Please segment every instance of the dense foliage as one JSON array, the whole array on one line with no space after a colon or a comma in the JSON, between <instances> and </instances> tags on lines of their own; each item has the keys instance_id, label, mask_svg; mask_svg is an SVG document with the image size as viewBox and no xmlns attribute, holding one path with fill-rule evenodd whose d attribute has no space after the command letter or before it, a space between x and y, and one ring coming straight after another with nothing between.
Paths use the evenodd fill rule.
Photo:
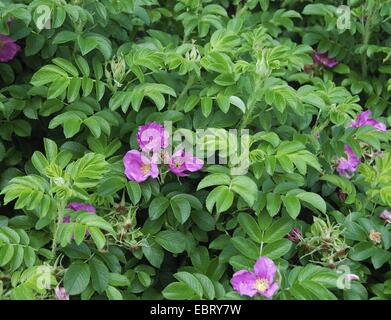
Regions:
<instances>
[{"instance_id":1,"label":"dense foliage","mask_svg":"<svg viewBox=\"0 0 391 320\"><path fill-rule=\"evenodd\" d=\"M391 40L391 2L382 0L349 0L341 7L341 1L205 0L70 0L0 1L0 181L2 205L0 219L0 299L207 299L391 299L391 155L390 140ZM158 163L154 147L148 148L142 140L142 132L152 126L160 133L158 147L175 149L182 141L171 136L197 138L197 147L203 149L218 140L211 133L200 137L197 129L210 129L221 138L212 151L223 160L215 163L178 149L162 164ZM240 140L243 151L225 155L226 144L237 146ZM229 129L246 129L237 136ZM171 130L162 129L165 122L172 124ZM249 170L234 170L244 164Z\"/></svg>"}]
</instances>

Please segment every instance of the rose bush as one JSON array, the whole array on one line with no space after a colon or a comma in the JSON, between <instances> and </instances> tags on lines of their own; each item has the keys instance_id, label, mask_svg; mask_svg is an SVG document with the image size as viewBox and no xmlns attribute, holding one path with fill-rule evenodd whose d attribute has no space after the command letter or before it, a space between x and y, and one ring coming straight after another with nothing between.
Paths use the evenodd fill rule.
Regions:
<instances>
[{"instance_id":1,"label":"rose bush","mask_svg":"<svg viewBox=\"0 0 391 320\"><path fill-rule=\"evenodd\" d=\"M391 299L391 209L390 88L391 3L379 0L350 0L341 8L340 1L196 0L65 1L61 0L0 1L0 181L2 205L0 219L0 299L283 299ZM181 140L193 141L193 150ZM204 149L211 150L205 157L199 154Z\"/></svg>"}]
</instances>

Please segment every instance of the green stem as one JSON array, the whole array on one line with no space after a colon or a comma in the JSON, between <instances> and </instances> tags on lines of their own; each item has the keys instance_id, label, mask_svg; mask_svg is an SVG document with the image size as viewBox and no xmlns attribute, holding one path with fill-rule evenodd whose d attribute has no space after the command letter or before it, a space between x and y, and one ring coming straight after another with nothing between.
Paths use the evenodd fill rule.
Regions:
<instances>
[{"instance_id":1,"label":"green stem","mask_svg":"<svg viewBox=\"0 0 391 320\"><path fill-rule=\"evenodd\" d=\"M370 12L367 17L366 22L363 21L363 44L364 50L362 54L362 78L366 78L368 74L368 68L367 53L366 53L369 42L371 35L371 24L372 12Z\"/></svg>"},{"instance_id":2,"label":"green stem","mask_svg":"<svg viewBox=\"0 0 391 320\"><path fill-rule=\"evenodd\" d=\"M240 129L244 129L248 125L251 120L251 117L254 111L256 105L257 99L258 90L263 82L258 79L255 84L255 87L253 93L251 94L247 104L247 110L245 114L240 125Z\"/></svg>"},{"instance_id":3,"label":"green stem","mask_svg":"<svg viewBox=\"0 0 391 320\"><path fill-rule=\"evenodd\" d=\"M175 109L176 106L178 101L180 101L187 93L191 87L193 85L196 78L194 74L190 74L190 75L187 81L185 86L178 97L172 108L173 109Z\"/></svg>"},{"instance_id":4,"label":"green stem","mask_svg":"<svg viewBox=\"0 0 391 320\"><path fill-rule=\"evenodd\" d=\"M55 259L57 250L57 236L59 227L62 222L63 224L63 221L65 205L63 201L60 201L60 205L58 209L58 215L56 223L55 222L53 237L52 248L51 253L52 251L52 259Z\"/></svg>"},{"instance_id":5,"label":"green stem","mask_svg":"<svg viewBox=\"0 0 391 320\"><path fill-rule=\"evenodd\" d=\"M264 243L264 241L261 241L260 248L260 254L258 255L262 256L263 249ZM263 229L262 234L262 240L264 238L264 234L265 232Z\"/></svg>"},{"instance_id":6,"label":"green stem","mask_svg":"<svg viewBox=\"0 0 391 320\"><path fill-rule=\"evenodd\" d=\"M317 123L315 125L313 128L312 133L313 135L317 133L317 132L319 133L321 132L329 125L330 121L328 118L326 121L324 121L322 125L318 127L317 128ZM319 119L317 119L317 121L318 122Z\"/></svg>"}]
</instances>

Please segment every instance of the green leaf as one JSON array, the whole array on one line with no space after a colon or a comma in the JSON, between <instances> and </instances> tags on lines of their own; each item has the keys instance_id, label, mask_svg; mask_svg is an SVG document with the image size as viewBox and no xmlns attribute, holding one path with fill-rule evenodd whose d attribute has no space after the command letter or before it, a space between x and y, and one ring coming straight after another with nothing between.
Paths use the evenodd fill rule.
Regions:
<instances>
[{"instance_id":1,"label":"green leaf","mask_svg":"<svg viewBox=\"0 0 391 320\"><path fill-rule=\"evenodd\" d=\"M47 138L44 138L44 146L46 155L49 162L53 162L56 159L58 151L58 148L55 142Z\"/></svg>"},{"instance_id":2,"label":"green leaf","mask_svg":"<svg viewBox=\"0 0 391 320\"><path fill-rule=\"evenodd\" d=\"M38 53L43 47L45 43L45 38L43 35L34 33L31 33L26 39L26 47L24 51L24 52L26 56L32 56Z\"/></svg>"},{"instance_id":3,"label":"green leaf","mask_svg":"<svg viewBox=\"0 0 391 320\"><path fill-rule=\"evenodd\" d=\"M241 110L243 114L246 112L246 107L244 102L239 97L235 96L231 96L229 99L231 104L235 105L237 107Z\"/></svg>"},{"instance_id":4,"label":"green leaf","mask_svg":"<svg viewBox=\"0 0 391 320\"><path fill-rule=\"evenodd\" d=\"M89 265L84 263L81 261L74 261L66 271L64 277L64 286L66 291L71 295L77 295L83 292L87 287L89 283L90 279L90 270Z\"/></svg>"},{"instance_id":5,"label":"green leaf","mask_svg":"<svg viewBox=\"0 0 391 320\"><path fill-rule=\"evenodd\" d=\"M210 97L202 97L201 100L201 108L202 114L203 114L205 118L209 116L212 110L213 104L212 98Z\"/></svg>"},{"instance_id":6,"label":"green leaf","mask_svg":"<svg viewBox=\"0 0 391 320\"><path fill-rule=\"evenodd\" d=\"M15 120L11 123L13 124L13 129L16 135L20 136L21 137L27 137L31 135L31 126L27 121L22 119L17 119L19 120Z\"/></svg>"},{"instance_id":7,"label":"green leaf","mask_svg":"<svg viewBox=\"0 0 391 320\"><path fill-rule=\"evenodd\" d=\"M371 256L371 261L375 269L378 269L386 263L391 261L391 254L390 252L380 248L375 248Z\"/></svg>"},{"instance_id":8,"label":"green leaf","mask_svg":"<svg viewBox=\"0 0 391 320\"><path fill-rule=\"evenodd\" d=\"M54 64L58 66L64 70L68 73L75 77L76 77L79 75L78 71L74 65L72 63L65 59L61 58L57 57L59 58L54 58L52 61Z\"/></svg>"},{"instance_id":9,"label":"green leaf","mask_svg":"<svg viewBox=\"0 0 391 320\"><path fill-rule=\"evenodd\" d=\"M219 93L216 99L217 103L219 107L223 113L227 113L230 107L230 101L229 97L225 96Z\"/></svg>"},{"instance_id":10,"label":"green leaf","mask_svg":"<svg viewBox=\"0 0 391 320\"><path fill-rule=\"evenodd\" d=\"M234 197L233 193L231 192L227 186L218 186L212 190L207 197L206 202L206 206L209 212L213 212L213 207L216 206L216 210L218 214L225 211L229 209L232 205Z\"/></svg>"},{"instance_id":11,"label":"green leaf","mask_svg":"<svg viewBox=\"0 0 391 320\"><path fill-rule=\"evenodd\" d=\"M257 223L255 219L248 214L241 212L243 213L239 213L238 218L239 223L242 229L249 235L251 239L257 243L261 243L262 239L262 232Z\"/></svg>"},{"instance_id":12,"label":"green leaf","mask_svg":"<svg viewBox=\"0 0 391 320\"><path fill-rule=\"evenodd\" d=\"M108 287L105 292L106 292L106 294L110 301L111 300L123 300L123 297L120 291L114 287L112 286L108 286Z\"/></svg>"},{"instance_id":13,"label":"green leaf","mask_svg":"<svg viewBox=\"0 0 391 320\"><path fill-rule=\"evenodd\" d=\"M279 194L269 193L268 193L266 197L267 199L267 205L266 207L268 212L271 216L275 216L279 211L281 207L281 198Z\"/></svg>"},{"instance_id":14,"label":"green leaf","mask_svg":"<svg viewBox=\"0 0 391 320\"><path fill-rule=\"evenodd\" d=\"M68 78L60 77L62 78L57 78L50 86L48 90L48 94L47 97L48 99L52 99L56 98L65 92L70 83L70 81Z\"/></svg>"},{"instance_id":15,"label":"green leaf","mask_svg":"<svg viewBox=\"0 0 391 320\"><path fill-rule=\"evenodd\" d=\"M191 208L189 201L181 195L177 195L172 198L171 198L170 202L171 208L177 220L182 224L183 224L187 221L190 216Z\"/></svg>"},{"instance_id":16,"label":"green leaf","mask_svg":"<svg viewBox=\"0 0 391 320\"><path fill-rule=\"evenodd\" d=\"M102 261L95 257L94 257L89 261L89 266L91 274L91 278L92 286L98 293L102 293L103 292L107 289L109 281L109 271L105 264Z\"/></svg>"},{"instance_id":17,"label":"green leaf","mask_svg":"<svg viewBox=\"0 0 391 320\"><path fill-rule=\"evenodd\" d=\"M216 290L215 290L213 282L206 276L202 274L198 273L194 273L196 274L193 274L198 280L201 284L203 290L203 294L208 300L212 300L215 298Z\"/></svg>"},{"instance_id":18,"label":"green leaf","mask_svg":"<svg viewBox=\"0 0 391 320\"><path fill-rule=\"evenodd\" d=\"M186 272L178 272L174 274L174 277L179 281L185 283L194 291L198 298L202 298L203 294L203 290L202 286L196 277L191 274L192 273Z\"/></svg>"},{"instance_id":19,"label":"green leaf","mask_svg":"<svg viewBox=\"0 0 391 320\"><path fill-rule=\"evenodd\" d=\"M89 227L89 231L92 238L94 242L99 250L103 249L106 243L106 239L104 235L99 229L100 228L93 227Z\"/></svg>"},{"instance_id":20,"label":"green leaf","mask_svg":"<svg viewBox=\"0 0 391 320\"><path fill-rule=\"evenodd\" d=\"M187 284L180 282L173 282L168 285L162 292L162 294L166 299L171 300L187 300L192 299L196 296L194 292Z\"/></svg>"},{"instance_id":21,"label":"green leaf","mask_svg":"<svg viewBox=\"0 0 391 320\"><path fill-rule=\"evenodd\" d=\"M74 233L74 238L77 245L80 245L83 241L87 230L87 226L83 224L75 224Z\"/></svg>"},{"instance_id":22,"label":"green leaf","mask_svg":"<svg viewBox=\"0 0 391 320\"><path fill-rule=\"evenodd\" d=\"M231 190L232 190L240 195L247 203L251 208L254 204L254 203L257 198L258 190L257 186L253 180L248 177L244 176L238 176L234 178L233 177L231 184Z\"/></svg>"},{"instance_id":23,"label":"green leaf","mask_svg":"<svg viewBox=\"0 0 391 320\"><path fill-rule=\"evenodd\" d=\"M105 197L114 195L118 191L123 189L126 183L126 179L124 177L120 176L112 176L104 179L103 180L99 185L97 189L97 194L98 192L99 196Z\"/></svg>"},{"instance_id":24,"label":"green leaf","mask_svg":"<svg viewBox=\"0 0 391 320\"><path fill-rule=\"evenodd\" d=\"M149 216L151 220L155 220L157 219L166 211L170 204L169 200L165 197L164 196L160 196L155 198L151 201L148 211L149 212Z\"/></svg>"},{"instance_id":25,"label":"green leaf","mask_svg":"<svg viewBox=\"0 0 391 320\"><path fill-rule=\"evenodd\" d=\"M112 286L124 286L126 287L130 285L130 281L129 280L125 275L123 275L116 273L109 273L109 284Z\"/></svg>"},{"instance_id":26,"label":"green leaf","mask_svg":"<svg viewBox=\"0 0 391 320\"><path fill-rule=\"evenodd\" d=\"M64 30L66 31L62 31L57 34L56 35L53 40L53 44L60 44L65 43L71 41L73 41L77 39L77 35L75 32Z\"/></svg>"},{"instance_id":27,"label":"green leaf","mask_svg":"<svg viewBox=\"0 0 391 320\"><path fill-rule=\"evenodd\" d=\"M374 252L374 247L372 243L368 241L366 242L361 242L356 244L349 252L349 256L352 260L359 261L365 260L369 258Z\"/></svg>"},{"instance_id":28,"label":"green leaf","mask_svg":"<svg viewBox=\"0 0 391 320\"><path fill-rule=\"evenodd\" d=\"M162 248L157 244L155 242L149 241L149 245L145 246L142 246L142 251L146 258L151 264L152 265L157 268L160 268L164 258L164 252Z\"/></svg>"},{"instance_id":29,"label":"green leaf","mask_svg":"<svg viewBox=\"0 0 391 320\"><path fill-rule=\"evenodd\" d=\"M268 244L263 247L262 254L270 258L271 259L275 259L279 258L287 253L288 253L292 246L292 242L289 240L285 239L281 239L274 242Z\"/></svg>"},{"instance_id":30,"label":"green leaf","mask_svg":"<svg viewBox=\"0 0 391 320\"><path fill-rule=\"evenodd\" d=\"M249 240L242 237L235 237L231 239L231 241L236 249L242 254L251 259L257 260L260 255L260 252L256 245L252 242Z\"/></svg>"},{"instance_id":31,"label":"green leaf","mask_svg":"<svg viewBox=\"0 0 391 320\"><path fill-rule=\"evenodd\" d=\"M74 101L78 98L81 85L81 81L80 78L72 78L70 81L67 93L67 99L70 103Z\"/></svg>"},{"instance_id":32,"label":"green leaf","mask_svg":"<svg viewBox=\"0 0 391 320\"><path fill-rule=\"evenodd\" d=\"M285 236L291 231L292 227L292 220L291 220L287 218L282 218L280 219L279 219L270 226L265 232L264 237L264 241L267 243L271 243L281 239Z\"/></svg>"},{"instance_id":33,"label":"green leaf","mask_svg":"<svg viewBox=\"0 0 391 320\"><path fill-rule=\"evenodd\" d=\"M157 234L155 238L155 241L168 251L175 254L180 253L184 251L186 246L186 240L184 236L181 232L177 231L172 231L166 230L168 231L162 231Z\"/></svg>"},{"instance_id":34,"label":"green leaf","mask_svg":"<svg viewBox=\"0 0 391 320\"><path fill-rule=\"evenodd\" d=\"M36 257L35 252L33 248L28 246L29 247L25 247L24 251L24 255L23 259L24 263L27 267L32 267L34 264L36 260Z\"/></svg>"},{"instance_id":35,"label":"green leaf","mask_svg":"<svg viewBox=\"0 0 391 320\"><path fill-rule=\"evenodd\" d=\"M0 267L2 267L8 264L11 260L13 256L15 251L14 246L10 245L5 245L0 248Z\"/></svg>"},{"instance_id":36,"label":"green leaf","mask_svg":"<svg viewBox=\"0 0 391 320\"><path fill-rule=\"evenodd\" d=\"M305 202L311 205L315 208L322 212L322 213L326 213L326 203L323 199L322 197L315 193L309 192L304 192L296 195L296 197L300 200Z\"/></svg>"},{"instance_id":37,"label":"green leaf","mask_svg":"<svg viewBox=\"0 0 391 320\"><path fill-rule=\"evenodd\" d=\"M231 181L230 177L228 175L219 173L214 173L216 174L211 174L203 178L198 185L197 190L200 190L207 187L217 185L229 185Z\"/></svg>"},{"instance_id":38,"label":"green leaf","mask_svg":"<svg viewBox=\"0 0 391 320\"><path fill-rule=\"evenodd\" d=\"M298 216L301 210L301 207L300 202L295 195L288 195L287 196L283 196L282 199L284 205L287 210L288 214L294 219Z\"/></svg>"},{"instance_id":39,"label":"green leaf","mask_svg":"<svg viewBox=\"0 0 391 320\"><path fill-rule=\"evenodd\" d=\"M137 182L133 181L128 181L126 186L129 197L134 205L135 205L140 201L141 197L142 194L140 185Z\"/></svg>"},{"instance_id":40,"label":"green leaf","mask_svg":"<svg viewBox=\"0 0 391 320\"><path fill-rule=\"evenodd\" d=\"M300 284L303 288L307 290L317 298L317 299L322 300L337 300L336 296L320 284L313 281L304 281L300 282Z\"/></svg>"},{"instance_id":41,"label":"green leaf","mask_svg":"<svg viewBox=\"0 0 391 320\"><path fill-rule=\"evenodd\" d=\"M45 174L45 170L49 165L49 163L45 157L41 152L37 151L35 151L31 159L32 162L34 166L40 173L44 175Z\"/></svg>"},{"instance_id":42,"label":"green leaf","mask_svg":"<svg viewBox=\"0 0 391 320\"><path fill-rule=\"evenodd\" d=\"M81 52L83 56L90 52L91 51L95 48L96 48L98 44L96 39L92 38L83 38L82 36L78 36L77 41L80 48Z\"/></svg>"}]
</instances>

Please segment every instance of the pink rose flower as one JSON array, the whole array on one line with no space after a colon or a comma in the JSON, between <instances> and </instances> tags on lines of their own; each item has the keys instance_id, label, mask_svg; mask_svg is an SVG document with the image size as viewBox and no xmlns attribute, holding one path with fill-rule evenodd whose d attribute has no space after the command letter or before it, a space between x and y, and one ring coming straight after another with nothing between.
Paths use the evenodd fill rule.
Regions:
<instances>
[{"instance_id":1,"label":"pink rose flower","mask_svg":"<svg viewBox=\"0 0 391 320\"><path fill-rule=\"evenodd\" d=\"M323 53L315 52L313 59L316 64L318 64L322 65L327 68L332 68L338 64L337 60L334 58L329 58L328 54L327 53Z\"/></svg>"},{"instance_id":2,"label":"pink rose flower","mask_svg":"<svg viewBox=\"0 0 391 320\"><path fill-rule=\"evenodd\" d=\"M154 152L158 152L162 149L167 148L169 140L169 135L167 131L165 131L164 126L156 122L151 122L146 124L139 127L137 135L137 141L142 151L147 152L153 151Z\"/></svg>"},{"instance_id":3,"label":"pink rose flower","mask_svg":"<svg viewBox=\"0 0 391 320\"><path fill-rule=\"evenodd\" d=\"M200 159L194 156L190 153L185 152L184 150L179 150L174 153L171 158L169 163L170 171L176 175L181 177L190 175L189 171L190 172L194 172L202 169L203 165L203 161Z\"/></svg>"},{"instance_id":4,"label":"pink rose flower","mask_svg":"<svg viewBox=\"0 0 391 320\"><path fill-rule=\"evenodd\" d=\"M272 298L272 297L279 288L278 284L274 282L274 279L277 268L273 261L267 257L259 257L254 267L254 272L250 272L246 270L241 270L235 273L231 279L231 283L234 289L242 295L253 297L257 294L260 294L268 298Z\"/></svg>"},{"instance_id":5,"label":"pink rose flower","mask_svg":"<svg viewBox=\"0 0 391 320\"><path fill-rule=\"evenodd\" d=\"M123 160L124 166L125 168L124 172L129 180L133 180L139 183L146 181L150 177L157 178L159 174L159 170L157 165L153 159L152 160L147 157L140 152L136 150L129 150L126 154Z\"/></svg>"},{"instance_id":6,"label":"pink rose flower","mask_svg":"<svg viewBox=\"0 0 391 320\"><path fill-rule=\"evenodd\" d=\"M349 145L345 145L344 148L345 153L347 157L345 158L339 158L336 170L342 176L349 178L351 178L353 173L357 170L358 165L360 164L360 160L355 154Z\"/></svg>"},{"instance_id":7,"label":"pink rose flower","mask_svg":"<svg viewBox=\"0 0 391 320\"><path fill-rule=\"evenodd\" d=\"M359 128L363 126L372 126L378 130L381 131L386 131L387 129L385 124L378 121L372 118L370 118L371 114L371 110L367 110L358 114L356 120L352 120L351 125L350 123L349 127Z\"/></svg>"},{"instance_id":8,"label":"pink rose flower","mask_svg":"<svg viewBox=\"0 0 391 320\"><path fill-rule=\"evenodd\" d=\"M21 49L19 45L15 43L15 42L11 37L4 35L0 35L0 62L7 62L13 59L16 55Z\"/></svg>"}]
</instances>

